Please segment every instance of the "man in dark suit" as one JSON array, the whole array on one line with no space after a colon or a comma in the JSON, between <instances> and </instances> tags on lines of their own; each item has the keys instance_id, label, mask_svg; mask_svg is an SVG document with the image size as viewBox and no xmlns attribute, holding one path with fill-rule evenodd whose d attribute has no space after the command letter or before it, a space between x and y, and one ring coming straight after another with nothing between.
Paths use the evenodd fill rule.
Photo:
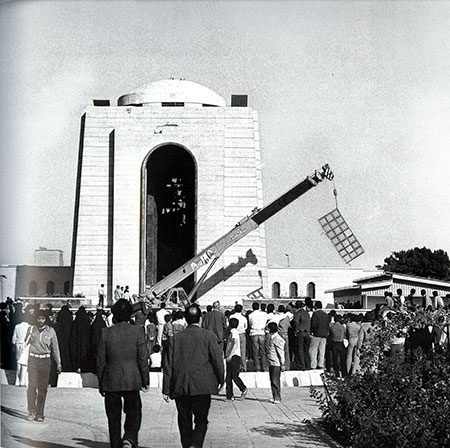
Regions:
<instances>
[{"instance_id":1,"label":"man in dark suit","mask_svg":"<svg viewBox=\"0 0 450 448\"><path fill-rule=\"evenodd\" d=\"M210 331L215 334L221 349L223 349L224 338L224 334L226 330L226 322L224 314L220 310L220 302L216 300L213 304L212 310L206 313L202 321L202 328Z\"/></svg>"},{"instance_id":2,"label":"man in dark suit","mask_svg":"<svg viewBox=\"0 0 450 448\"><path fill-rule=\"evenodd\" d=\"M305 303L302 301L297 301L295 305L297 309L293 319L292 324L296 338L297 355L296 358L299 370L310 370L311 364L309 353L311 338L310 340L311 319L308 312L305 309Z\"/></svg>"},{"instance_id":3,"label":"man in dark suit","mask_svg":"<svg viewBox=\"0 0 450 448\"><path fill-rule=\"evenodd\" d=\"M126 299L119 299L112 308L114 326L102 330L97 357L97 372L100 394L105 397L105 408L108 420L110 442L111 448L128 448L137 447L138 441L138 432L141 424L142 408L139 390L147 393L149 384L149 371L148 354L143 327L129 324L132 312L132 305ZM121 423L122 399L124 412L126 417L124 426L125 432L122 440L121 436Z\"/></svg>"},{"instance_id":4,"label":"man in dark suit","mask_svg":"<svg viewBox=\"0 0 450 448\"><path fill-rule=\"evenodd\" d=\"M169 341L169 346L166 360L163 371L163 395L166 402L170 398L175 399L178 412L178 423L181 441L183 448L201 448L207 431L208 415L211 402L211 394L217 394L219 387L224 383L224 369L222 353L216 337L212 332L201 329L199 325L201 314L200 308L195 304L188 307L185 312L185 318L188 325L186 329L176 334ZM193 416L195 424L193 427Z\"/></svg>"}]
</instances>

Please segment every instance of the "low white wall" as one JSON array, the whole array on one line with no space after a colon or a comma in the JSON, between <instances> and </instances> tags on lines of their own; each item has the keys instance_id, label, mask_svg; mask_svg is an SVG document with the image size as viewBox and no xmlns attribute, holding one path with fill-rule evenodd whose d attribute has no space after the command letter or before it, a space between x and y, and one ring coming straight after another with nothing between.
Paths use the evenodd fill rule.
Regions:
<instances>
[{"instance_id":1,"label":"low white wall","mask_svg":"<svg viewBox=\"0 0 450 448\"><path fill-rule=\"evenodd\" d=\"M284 387L299 387L322 386L323 384L321 377L322 370L312 370L308 371L286 371L281 373L281 385ZM62 372L58 378L58 388L98 388L98 383L96 375L92 373L82 373ZM269 372L244 372L239 375L248 388L270 388ZM1 384L12 384L16 372L2 369L0 371ZM150 372L150 388L162 388L162 373Z\"/></svg>"}]
</instances>

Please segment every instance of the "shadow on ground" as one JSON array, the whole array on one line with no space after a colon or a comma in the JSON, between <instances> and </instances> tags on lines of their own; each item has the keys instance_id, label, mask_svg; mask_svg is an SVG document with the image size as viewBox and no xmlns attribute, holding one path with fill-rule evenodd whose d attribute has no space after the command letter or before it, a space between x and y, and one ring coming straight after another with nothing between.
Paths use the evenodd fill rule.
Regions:
<instances>
[{"instance_id":1,"label":"shadow on ground","mask_svg":"<svg viewBox=\"0 0 450 448\"><path fill-rule=\"evenodd\" d=\"M238 396L236 396L234 401L238 402L247 401L252 401L262 403L270 403L270 399L269 398L265 399L249 397L248 396L243 399L242 399ZM228 401L225 396L221 396L217 397L212 396L211 399L213 401L226 402Z\"/></svg>"},{"instance_id":2,"label":"shadow on ground","mask_svg":"<svg viewBox=\"0 0 450 448\"><path fill-rule=\"evenodd\" d=\"M35 440L25 437L13 435L13 439L25 445L36 448L67 448L68 445ZM98 442L82 438L73 438L72 440L75 446L85 447L90 448L109 448L110 444L106 442Z\"/></svg>"},{"instance_id":3,"label":"shadow on ground","mask_svg":"<svg viewBox=\"0 0 450 448\"><path fill-rule=\"evenodd\" d=\"M11 416L25 420L28 414L23 412L18 411L14 409L3 406L1 406L1 412L2 412Z\"/></svg>"},{"instance_id":4,"label":"shadow on ground","mask_svg":"<svg viewBox=\"0 0 450 448\"><path fill-rule=\"evenodd\" d=\"M307 446L315 444L320 445L324 443L323 439L309 426L301 423L271 422L270 423L256 427L250 428L250 432L258 433L262 435L280 439L288 437L294 439L301 439L303 446Z\"/></svg>"},{"instance_id":5,"label":"shadow on ground","mask_svg":"<svg viewBox=\"0 0 450 448\"><path fill-rule=\"evenodd\" d=\"M13 435L12 438L23 445L27 445L31 447L40 448L67 448L69 445L35 440L30 438ZM72 439L75 443L77 445L92 448L109 448L109 443L103 442L96 442L85 439L75 438L77 439Z\"/></svg>"}]
</instances>

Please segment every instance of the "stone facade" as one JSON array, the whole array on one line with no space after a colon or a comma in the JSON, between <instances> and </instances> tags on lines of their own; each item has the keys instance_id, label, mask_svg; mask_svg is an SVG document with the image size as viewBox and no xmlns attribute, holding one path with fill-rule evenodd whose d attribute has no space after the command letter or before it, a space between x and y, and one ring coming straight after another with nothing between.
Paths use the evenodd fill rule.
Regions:
<instances>
[{"instance_id":1,"label":"stone facade","mask_svg":"<svg viewBox=\"0 0 450 448\"><path fill-rule=\"evenodd\" d=\"M73 251L74 281L74 293L83 293L88 297L96 297L100 283L105 283L109 299L115 284L129 285L132 293L143 291L141 234L142 218L143 172L146 161L154 150L169 145L183 148L194 158L196 170L196 208L195 247L197 252L209 245L228 231L254 208L263 206L258 114L250 107L229 107L211 104L205 107L194 102L196 93L201 96L202 86L194 85L194 97L185 94L183 107L162 107L162 103L146 101L145 91L156 96L154 88L120 97L119 104L130 98L144 104L109 107L88 106L82 121ZM207 282L199 292L200 303L219 298L225 303L233 303L262 285L267 288L265 233L262 226L229 249L217 262L209 276L223 281ZM165 98L173 104L178 103L176 97L170 96L170 86L183 87L183 81L173 82L161 83L156 91L163 91L158 100ZM186 89L191 89L193 83L186 83Z\"/></svg>"}]
</instances>

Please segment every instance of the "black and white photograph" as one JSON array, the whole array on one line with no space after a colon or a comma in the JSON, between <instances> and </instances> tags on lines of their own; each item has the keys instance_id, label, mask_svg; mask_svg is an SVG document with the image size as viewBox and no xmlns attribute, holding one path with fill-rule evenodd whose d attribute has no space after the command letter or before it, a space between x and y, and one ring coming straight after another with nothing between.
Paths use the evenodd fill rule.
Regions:
<instances>
[{"instance_id":1,"label":"black and white photograph","mask_svg":"<svg viewBox=\"0 0 450 448\"><path fill-rule=\"evenodd\" d=\"M450 448L450 37L450 1L228 0L42 0L0 1L0 212L1 448L231 448Z\"/></svg>"}]
</instances>

